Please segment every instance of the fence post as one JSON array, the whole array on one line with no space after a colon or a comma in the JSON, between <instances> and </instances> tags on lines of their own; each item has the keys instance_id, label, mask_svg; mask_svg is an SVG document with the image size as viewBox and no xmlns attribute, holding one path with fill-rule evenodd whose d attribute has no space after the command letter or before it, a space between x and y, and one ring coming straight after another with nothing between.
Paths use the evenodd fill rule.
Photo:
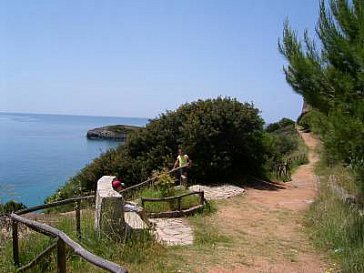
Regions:
<instances>
[{"instance_id":1,"label":"fence post","mask_svg":"<svg viewBox=\"0 0 364 273\"><path fill-rule=\"evenodd\" d=\"M18 234L18 222L12 220L12 230L13 248L13 256L14 264L17 266L19 266L19 251Z\"/></svg>"},{"instance_id":2,"label":"fence post","mask_svg":"<svg viewBox=\"0 0 364 273\"><path fill-rule=\"evenodd\" d=\"M201 191L200 194L200 199L201 205L203 205L205 197L204 199L204 191Z\"/></svg>"},{"instance_id":3,"label":"fence post","mask_svg":"<svg viewBox=\"0 0 364 273\"><path fill-rule=\"evenodd\" d=\"M75 208L76 224L76 229L78 238L81 239L81 227L80 210L80 205L81 201L79 200L75 202Z\"/></svg>"},{"instance_id":4,"label":"fence post","mask_svg":"<svg viewBox=\"0 0 364 273\"><path fill-rule=\"evenodd\" d=\"M178 203L177 202L178 207L178 211L181 211L181 201L182 197L178 197L177 201Z\"/></svg>"},{"instance_id":5,"label":"fence post","mask_svg":"<svg viewBox=\"0 0 364 273\"><path fill-rule=\"evenodd\" d=\"M60 239L58 239L57 244L57 273L66 273L66 260L65 243Z\"/></svg>"}]
</instances>

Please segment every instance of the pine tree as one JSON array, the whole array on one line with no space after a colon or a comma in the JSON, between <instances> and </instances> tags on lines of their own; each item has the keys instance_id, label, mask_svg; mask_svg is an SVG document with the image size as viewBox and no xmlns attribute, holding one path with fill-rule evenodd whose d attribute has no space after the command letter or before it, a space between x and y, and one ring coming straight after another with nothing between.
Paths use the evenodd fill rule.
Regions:
<instances>
[{"instance_id":1,"label":"pine tree","mask_svg":"<svg viewBox=\"0 0 364 273\"><path fill-rule=\"evenodd\" d=\"M362 170L364 169L364 44L364 0L331 0L327 1L321 0L319 18L316 28L316 32L320 43L319 47L314 40L310 38L307 31L305 31L303 40L298 40L296 33L290 27L288 21L284 23L283 38L279 43L279 49L288 61L288 66L284 68L287 81L297 93L302 95L309 104L324 117L325 128L321 132L327 153L332 160L340 161Z\"/></svg>"}]
</instances>

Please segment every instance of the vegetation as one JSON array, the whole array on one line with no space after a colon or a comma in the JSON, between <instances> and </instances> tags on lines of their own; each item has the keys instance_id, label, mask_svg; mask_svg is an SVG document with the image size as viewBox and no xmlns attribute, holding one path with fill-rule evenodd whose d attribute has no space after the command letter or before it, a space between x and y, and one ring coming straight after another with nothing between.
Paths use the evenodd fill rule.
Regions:
<instances>
[{"instance_id":1,"label":"vegetation","mask_svg":"<svg viewBox=\"0 0 364 273\"><path fill-rule=\"evenodd\" d=\"M105 235L100 236L94 229L94 214L93 210L83 210L81 220L82 239L79 239L75 230L75 221L73 215L59 215L51 221L54 226L63 231L74 240L93 253L104 258L115 262L128 268L129 272L177 272L185 263L179 253L179 249L189 248L193 246L179 247L171 247L167 248L153 240L149 232L144 232L132 233L126 238L122 238L121 242L112 240ZM199 248L203 246L207 247L227 239L215 229L204 224L204 217L209 215L215 211L214 205L211 203L206 209L199 214L190 218L193 223L197 225L196 230L197 241L193 247ZM20 239L20 261L23 265L27 263L53 242L54 240L42 234L26 232ZM12 261L12 244L11 240L0 240L0 272L15 272L16 269ZM67 252L67 267L69 272L105 272L80 258L72 252ZM51 256L42 259L40 264L29 272L56 272L56 256L54 251Z\"/></svg>"},{"instance_id":2,"label":"vegetation","mask_svg":"<svg viewBox=\"0 0 364 273\"><path fill-rule=\"evenodd\" d=\"M340 185L349 185L353 184L350 172L341 166L332 167L328 167L323 164L321 164L316 171L320 178L320 189L319 196L311 207L306 220L306 225L308 228L309 235L313 240L317 247L328 252L332 258L336 261L337 267L335 272L352 273L364 272L364 263L363 259L364 251L364 219L360 210L352 204L343 202L340 197L331 190L330 185L333 179Z\"/></svg>"},{"instance_id":3,"label":"vegetation","mask_svg":"<svg viewBox=\"0 0 364 273\"><path fill-rule=\"evenodd\" d=\"M8 213L22 209L26 208L26 207L23 203L19 203L15 201L11 200L12 201L9 201L4 204L0 203L0 214L4 213Z\"/></svg>"},{"instance_id":4,"label":"vegetation","mask_svg":"<svg viewBox=\"0 0 364 273\"><path fill-rule=\"evenodd\" d=\"M252 104L239 102L235 99L219 97L215 99L200 100L195 102L184 104L174 111L168 111L150 122L147 126L130 134L125 144L113 150L109 150L84 168L53 196L49 197L47 201L62 199L75 195L95 190L97 180L104 175L116 175L123 178L129 186L146 179L155 169L172 168L178 146L182 147L194 162L190 172L190 178L202 183L214 183L222 178L227 179L239 175L257 174L261 172L265 158L263 140L263 121L259 115L259 111Z\"/></svg>"},{"instance_id":5,"label":"vegetation","mask_svg":"<svg viewBox=\"0 0 364 273\"><path fill-rule=\"evenodd\" d=\"M317 34L321 43L317 47L314 41L310 39L306 31L302 42L298 40L295 33L286 22L284 29L283 38L279 45L280 52L288 59L288 65L285 69L286 79L295 91L303 96L305 100L312 108L310 112L301 118L300 123L304 128L309 129L320 136L324 146L322 157L326 165L321 166L319 171L321 186L319 199L313 205L307 222L310 227L311 235L318 246L327 250L339 262L342 272L364 272L364 263L362 258L364 253L364 220L357 205L344 203L330 188L333 183L342 187L354 194L363 197L364 193L364 48L364 2L360 0L334 0L326 1L322 0L317 28ZM362 203L362 198L356 200Z\"/></svg>"},{"instance_id":6,"label":"vegetation","mask_svg":"<svg viewBox=\"0 0 364 273\"><path fill-rule=\"evenodd\" d=\"M277 122L270 124L266 129L265 141L266 149L266 158L267 156L266 167L267 173L270 174L270 178L277 179L289 180L292 171L298 166L307 163L307 149L295 128L295 122L286 118L284 118ZM285 165L287 169L287 173L285 177L278 176L277 168L281 165Z\"/></svg>"},{"instance_id":7,"label":"vegetation","mask_svg":"<svg viewBox=\"0 0 364 273\"><path fill-rule=\"evenodd\" d=\"M121 141L125 141L126 137L129 133L139 129L141 127L126 125L112 125L108 126L92 129L87 132L87 138L92 139L112 139Z\"/></svg>"},{"instance_id":8,"label":"vegetation","mask_svg":"<svg viewBox=\"0 0 364 273\"><path fill-rule=\"evenodd\" d=\"M159 190L157 191L159 196L153 196L141 195L144 197L165 197L169 196L174 195L175 191L174 185L175 181L168 172L168 171L169 170L165 169L161 171L154 171L152 176L156 179L153 183L156 187Z\"/></svg>"},{"instance_id":9,"label":"vegetation","mask_svg":"<svg viewBox=\"0 0 364 273\"><path fill-rule=\"evenodd\" d=\"M159 171L154 171L153 176L155 180L152 185L148 187L144 187L140 192L134 194L134 196L142 197L147 198L154 198L171 197L179 195L190 192L190 191L183 187L174 186L176 180L168 173L167 169ZM173 211L177 210L178 206L177 200L168 200L170 201L150 202L146 202L143 207L146 211L151 213ZM181 209L187 209L200 204L200 200L199 196L192 195L181 198Z\"/></svg>"},{"instance_id":10,"label":"vegetation","mask_svg":"<svg viewBox=\"0 0 364 273\"><path fill-rule=\"evenodd\" d=\"M158 263L166 257L163 253L164 247L155 243L148 232L133 234L126 240L119 242L112 240L105 235L101 236L94 230L93 211L84 211L81 224L82 226L82 239L79 240L75 231L75 223L73 217L59 215L55 225L59 229L63 231L70 236L73 240L77 241L84 247L93 253L109 260L114 261L126 267L132 272L145 272L139 268L148 268L148 265L154 263L152 272L160 272L154 268L158 268ZM52 243L53 239L42 234L34 233L28 233L25 237L20 239L20 260L21 264L25 264L31 260L43 250ZM73 253L68 251L67 256L67 266L69 272L106 272L98 268L85 261ZM3 250L0 260L0 272L15 272L15 268L12 264L11 240L8 240ZM42 260L40 264L36 266L32 272L57 272L56 251L53 251L52 255Z\"/></svg>"},{"instance_id":11,"label":"vegetation","mask_svg":"<svg viewBox=\"0 0 364 273\"><path fill-rule=\"evenodd\" d=\"M320 15L317 27L317 33L321 43L319 47L311 40L306 31L303 42L298 40L294 31L290 29L288 23L285 24L283 38L279 45L280 52L285 56L289 63L285 70L286 78L288 82L297 93L301 94L314 110L314 114L304 120L305 126L310 125L314 131L319 132L324 144L327 159L332 163L337 163L341 162L352 168L356 174L356 181L364 194L364 75L364 3L360 0L330 0L328 5L325 1L321 1Z\"/></svg>"},{"instance_id":12,"label":"vegetation","mask_svg":"<svg viewBox=\"0 0 364 273\"><path fill-rule=\"evenodd\" d=\"M145 211L153 213L157 212L161 212L172 211L177 210L178 207L177 200L170 200L172 201L150 202L146 202L144 205ZM180 188L171 187L167 196L163 191L152 188L148 188L142 191L140 195L145 198L158 198L170 196L175 196L190 192L188 190L182 187ZM181 209L187 209L196 206L200 204L200 197L197 195L192 195L181 198Z\"/></svg>"}]
</instances>

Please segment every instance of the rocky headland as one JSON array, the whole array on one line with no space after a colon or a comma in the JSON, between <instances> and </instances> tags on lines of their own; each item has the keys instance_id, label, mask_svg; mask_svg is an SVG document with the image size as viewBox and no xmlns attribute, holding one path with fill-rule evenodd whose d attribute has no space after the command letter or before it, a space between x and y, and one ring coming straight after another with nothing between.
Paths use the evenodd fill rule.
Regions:
<instances>
[{"instance_id":1,"label":"rocky headland","mask_svg":"<svg viewBox=\"0 0 364 273\"><path fill-rule=\"evenodd\" d=\"M88 131L87 130L87 135L86 135L88 139L105 139L118 141L125 142L127 135L133 131L140 129L141 128L136 126L122 125L112 125L110 126L106 126L92 129Z\"/></svg>"}]
</instances>

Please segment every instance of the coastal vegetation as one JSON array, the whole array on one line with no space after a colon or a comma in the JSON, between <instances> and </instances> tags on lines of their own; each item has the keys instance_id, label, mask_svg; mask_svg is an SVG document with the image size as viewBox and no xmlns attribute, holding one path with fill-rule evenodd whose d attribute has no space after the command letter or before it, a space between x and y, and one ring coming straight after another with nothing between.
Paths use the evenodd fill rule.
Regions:
<instances>
[{"instance_id":1,"label":"coastal vegetation","mask_svg":"<svg viewBox=\"0 0 364 273\"><path fill-rule=\"evenodd\" d=\"M71 196L83 194L95 190L97 180L104 175L113 175L123 178L128 187L150 177L153 171L165 168L172 169L178 147L182 147L194 162L190 172L190 178L200 183L211 184L241 175L259 175L264 173L265 151L263 121L259 115L259 110L249 103L241 103L235 99L219 97L215 99L199 100L195 102L183 104L177 110L164 112L157 118L152 120L145 127L133 132L129 135L125 144L106 152L89 164L54 194L48 198L47 202L66 198Z\"/></svg>"},{"instance_id":2,"label":"coastal vegetation","mask_svg":"<svg viewBox=\"0 0 364 273\"><path fill-rule=\"evenodd\" d=\"M177 147L183 147L184 151L193 159L193 166L190 171L190 179L197 183L206 184L224 183L237 177L257 176L264 178L289 180L290 174L296 166L307 163L307 150L295 128L295 121L285 118L262 129L264 123L259 115L259 111L251 104L239 102L235 99L227 98L216 98L184 104L174 111L168 111L150 122L145 128L141 128L130 133L125 144L106 152L85 167L54 194L48 198L46 202L64 199L72 196L90 193L95 190L97 180L104 175L114 175L122 178L129 187L152 176L155 171L172 168L175 159ZM275 166L286 163L288 170L285 177L276 177Z\"/></svg>"},{"instance_id":3,"label":"coastal vegetation","mask_svg":"<svg viewBox=\"0 0 364 273\"><path fill-rule=\"evenodd\" d=\"M279 46L280 51L287 59L288 65L285 69L287 81L297 93L302 95L306 102L311 106L311 110L300 119L300 124L318 135L322 141L323 145L321 156L321 164L318 170L320 177L321 186L318 200L314 204L308 216L307 224L310 228L310 234L318 246L328 251L340 264L341 272L364 272L363 256L364 250L364 228L362 216L364 189L364 99L364 35L364 2L359 0L346 1L338 0L330 1L321 1L319 21L317 25L317 32L320 44L310 39L306 31L303 42L298 40L296 34L289 26L287 21L284 28L283 38ZM354 203L346 202L332 189L339 186L354 196Z\"/></svg>"},{"instance_id":4,"label":"coastal vegetation","mask_svg":"<svg viewBox=\"0 0 364 273\"><path fill-rule=\"evenodd\" d=\"M322 142L320 161L316 168L320 188L318 198L313 203L305 219L307 233L317 247L327 252L339 265L331 270L339 272L364 272L364 220L363 216L364 198L364 45L364 2L360 0L322 0L317 31L321 43L319 47L305 32L304 40L300 42L287 21L279 49L289 62L285 70L287 81L312 107L299 121L299 125L319 136ZM221 97L184 104L174 111L169 111L152 120L146 127L131 132L125 144L106 152L89 164L45 201L50 202L88 193L95 190L97 180L104 175L113 175L123 178L129 187L158 173L162 175L154 187L140 191L141 196L150 197L170 196L182 192L172 187L174 178L162 174L164 168L170 169L173 165L177 147L182 147L194 162L188 177L196 183L215 184L243 177L254 176L275 179L274 169L277 164L291 164L289 171L307 161L306 150L297 134L294 121L283 119L264 128L264 123L253 104L239 102L235 99ZM297 244L287 238L299 228L291 223L301 223L300 214L289 210L280 210L276 200L273 209L268 213L259 205L240 199L216 202L221 212L225 206L236 213L231 212L229 225L225 214L209 218L214 210L214 202L203 212L187 219L194 227L195 243L190 246L167 248L154 242L149 233L132 234L129 239L116 242L106 236L98 236L94 229L92 206L82 211L82 239L78 237L74 230L75 223L70 214L59 214L51 224L62 230L95 254L124 265L132 272L179 272L181 268L191 271L198 270L195 263L205 263L203 254L208 253L215 266L217 260L223 265L227 265L228 255L234 254L239 262L255 266L254 262L259 255L270 255L280 261L288 257L291 263L297 262L297 245L303 245L300 237ZM20 257L23 265L51 242L40 234L31 233L21 239L21 248L29 250ZM15 271L11 258L11 240L0 239L0 270ZM94 267L68 252L71 272L98 272ZM55 272L55 255L38 265L39 271ZM353 200L344 199L332 189L338 186L353 195ZM11 203L0 206L0 213L18 209L22 205ZM272 230L279 231L277 227L281 221L284 235L279 241ZM256 234L265 239L255 245L247 239ZM148 211L171 209L174 205L169 203L167 207L146 207ZM191 265L191 256L197 257ZM252 220L254 214L260 216Z\"/></svg>"}]
</instances>

